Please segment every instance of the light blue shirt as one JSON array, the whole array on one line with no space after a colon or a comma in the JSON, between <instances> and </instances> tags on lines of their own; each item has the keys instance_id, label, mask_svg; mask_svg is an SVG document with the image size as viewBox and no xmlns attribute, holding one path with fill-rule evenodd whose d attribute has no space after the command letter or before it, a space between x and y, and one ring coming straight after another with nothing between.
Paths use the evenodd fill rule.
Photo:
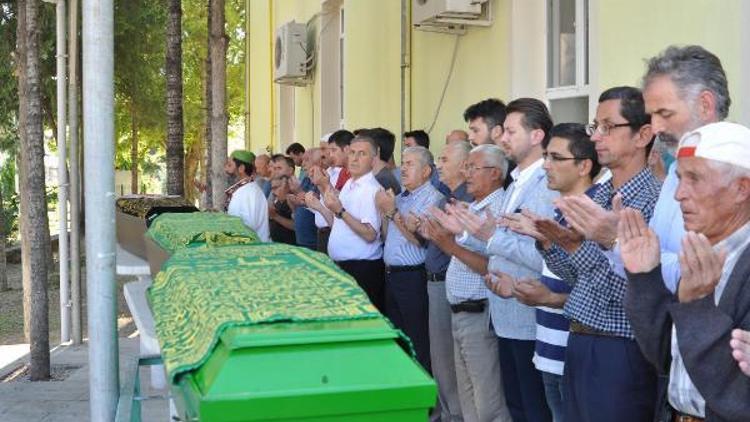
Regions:
<instances>
[{"instance_id":1,"label":"light blue shirt","mask_svg":"<svg viewBox=\"0 0 750 422\"><path fill-rule=\"evenodd\" d=\"M681 250L681 242L685 235L684 222L679 203L674 197L679 183L676 172L677 162L674 162L670 167L661 189L649 226L659 238L661 251L661 270L665 285L670 291L675 292L681 275L678 255ZM612 263L615 273L626 278L618 245L613 251L606 253Z\"/></svg>"},{"instance_id":2,"label":"light blue shirt","mask_svg":"<svg viewBox=\"0 0 750 422\"><path fill-rule=\"evenodd\" d=\"M395 266L405 266L418 265L425 262L426 246L416 245L408 240L393 221L388 224L384 248L384 261L386 265ZM436 206L442 198L442 194L428 181L412 192L405 190L396 197L396 208L403 219L407 218L409 214L424 215L430 206Z\"/></svg>"}]
</instances>

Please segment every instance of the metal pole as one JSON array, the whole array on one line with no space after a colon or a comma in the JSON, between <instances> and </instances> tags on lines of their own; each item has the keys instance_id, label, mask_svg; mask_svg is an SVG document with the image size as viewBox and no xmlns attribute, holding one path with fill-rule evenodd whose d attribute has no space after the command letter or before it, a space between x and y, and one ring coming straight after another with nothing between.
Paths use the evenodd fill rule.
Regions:
<instances>
[{"instance_id":1,"label":"metal pole","mask_svg":"<svg viewBox=\"0 0 750 422\"><path fill-rule=\"evenodd\" d=\"M68 248L67 199L68 186L66 148L66 61L66 7L65 0L57 0L56 5L56 65L57 79L56 83L57 93L57 120L58 178L58 196L59 230L58 238L60 295L61 343L69 342L70 337L69 264Z\"/></svg>"},{"instance_id":2,"label":"metal pole","mask_svg":"<svg viewBox=\"0 0 750 422\"><path fill-rule=\"evenodd\" d=\"M87 254L86 271L88 308L90 418L93 421L114 421L119 393L118 343L116 325L115 243L114 186L114 152L113 43L113 0L82 0L83 71L84 159L86 229L86 248Z\"/></svg>"},{"instance_id":3,"label":"metal pole","mask_svg":"<svg viewBox=\"0 0 750 422\"><path fill-rule=\"evenodd\" d=\"M72 343L76 345L80 344L82 340L81 300L80 287L80 210L79 156L78 95L78 32L78 0L70 0L69 15L69 74L68 105L69 109L70 185L70 219L71 223L70 248L71 267L70 271L71 317L72 321L71 328Z\"/></svg>"}]
</instances>

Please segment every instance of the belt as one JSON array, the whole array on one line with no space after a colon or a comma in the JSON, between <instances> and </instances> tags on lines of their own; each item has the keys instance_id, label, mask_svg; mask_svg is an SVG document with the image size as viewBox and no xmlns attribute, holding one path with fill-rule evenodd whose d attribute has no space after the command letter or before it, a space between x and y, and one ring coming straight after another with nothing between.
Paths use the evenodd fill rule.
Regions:
<instances>
[{"instance_id":1,"label":"belt","mask_svg":"<svg viewBox=\"0 0 750 422\"><path fill-rule=\"evenodd\" d=\"M446 271L443 271L439 273L434 273L428 272L427 275L427 280L430 282L442 282L446 280Z\"/></svg>"},{"instance_id":2,"label":"belt","mask_svg":"<svg viewBox=\"0 0 750 422\"><path fill-rule=\"evenodd\" d=\"M424 271L424 264L420 264L418 265L396 266L390 266L386 265L385 267L385 271L388 272L405 272L420 271Z\"/></svg>"},{"instance_id":3,"label":"belt","mask_svg":"<svg viewBox=\"0 0 750 422\"><path fill-rule=\"evenodd\" d=\"M469 300L455 304L450 304L451 311L454 313L466 312L469 313L483 313L487 303L487 299L480 299L478 300Z\"/></svg>"},{"instance_id":4,"label":"belt","mask_svg":"<svg viewBox=\"0 0 750 422\"><path fill-rule=\"evenodd\" d=\"M570 325L569 331L572 333L587 335L601 336L610 337L620 337L612 333L592 328L572 319Z\"/></svg>"},{"instance_id":5,"label":"belt","mask_svg":"<svg viewBox=\"0 0 750 422\"><path fill-rule=\"evenodd\" d=\"M673 421L676 422L702 422L706 419L682 413L676 410L674 410L674 414Z\"/></svg>"}]
</instances>

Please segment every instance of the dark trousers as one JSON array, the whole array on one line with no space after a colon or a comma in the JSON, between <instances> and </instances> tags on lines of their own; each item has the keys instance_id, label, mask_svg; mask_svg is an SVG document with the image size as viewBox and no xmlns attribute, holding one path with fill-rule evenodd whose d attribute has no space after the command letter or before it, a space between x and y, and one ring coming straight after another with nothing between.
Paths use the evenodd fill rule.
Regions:
<instances>
[{"instance_id":1,"label":"dark trousers","mask_svg":"<svg viewBox=\"0 0 750 422\"><path fill-rule=\"evenodd\" d=\"M336 261L336 264L355 279L360 287L364 290L372 303L381 313L385 314L384 283L384 264L381 258L377 260L358 260Z\"/></svg>"},{"instance_id":2,"label":"dark trousers","mask_svg":"<svg viewBox=\"0 0 750 422\"><path fill-rule=\"evenodd\" d=\"M535 341L518 340L503 338L498 338L498 346L500 366L504 391L506 402L514 422L552 422L552 417L546 401L544 384L540 373L535 367L532 361L535 347Z\"/></svg>"},{"instance_id":3,"label":"dark trousers","mask_svg":"<svg viewBox=\"0 0 750 422\"><path fill-rule=\"evenodd\" d=\"M656 375L652 366L645 360L636 342L626 338L570 333L565 358L565 369L563 378L565 421L588 422L611 421L648 422L653 421L657 396L656 391Z\"/></svg>"},{"instance_id":4,"label":"dark trousers","mask_svg":"<svg viewBox=\"0 0 750 422\"><path fill-rule=\"evenodd\" d=\"M419 270L399 271L392 271L386 268L385 279L386 315L396 327L402 330L410 339L417 355L417 361L430 373L429 314L429 303L427 291L427 280L424 268Z\"/></svg>"},{"instance_id":5,"label":"dark trousers","mask_svg":"<svg viewBox=\"0 0 750 422\"><path fill-rule=\"evenodd\" d=\"M325 227L317 230L317 251L327 254L327 250L328 242L331 230L330 227Z\"/></svg>"}]
</instances>

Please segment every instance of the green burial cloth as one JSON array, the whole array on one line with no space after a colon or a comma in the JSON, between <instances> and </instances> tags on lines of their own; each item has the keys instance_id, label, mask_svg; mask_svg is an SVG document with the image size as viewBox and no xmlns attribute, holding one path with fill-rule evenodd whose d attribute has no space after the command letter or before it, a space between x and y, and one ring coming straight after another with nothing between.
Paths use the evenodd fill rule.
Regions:
<instances>
[{"instance_id":1,"label":"green burial cloth","mask_svg":"<svg viewBox=\"0 0 750 422\"><path fill-rule=\"evenodd\" d=\"M157 207L164 208L180 208L195 207L184 198L177 196L149 195L132 195L120 197L116 201L116 206L121 212L144 219L150 210Z\"/></svg>"},{"instance_id":2,"label":"green burial cloth","mask_svg":"<svg viewBox=\"0 0 750 422\"><path fill-rule=\"evenodd\" d=\"M163 213L154 220L146 234L160 247L171 254L180 249L193 246L203 245L214 246L257 243L259 239L256 233L245 225L239 217L231 216L222 213L208 212L197 212L193 213Z\"/></svg>"},{"instance_id":3,"label":"green burial cloth","mask_svg":"<svg viewBox=\"0 0 750 422\"><path fill-rule=\"evenodd\" d=\"M351 320L381 317L379 313L353 279L334 264L326 255L289 245L258 243L260 244L206 248L188 248L177 251L165 264L163 269L156 277L148 293L164 364L171 380L175 381L180 374L200 367L209 356L223 331L230 326L245 326L263 323Z\"/></svg>"}]
</instances>

